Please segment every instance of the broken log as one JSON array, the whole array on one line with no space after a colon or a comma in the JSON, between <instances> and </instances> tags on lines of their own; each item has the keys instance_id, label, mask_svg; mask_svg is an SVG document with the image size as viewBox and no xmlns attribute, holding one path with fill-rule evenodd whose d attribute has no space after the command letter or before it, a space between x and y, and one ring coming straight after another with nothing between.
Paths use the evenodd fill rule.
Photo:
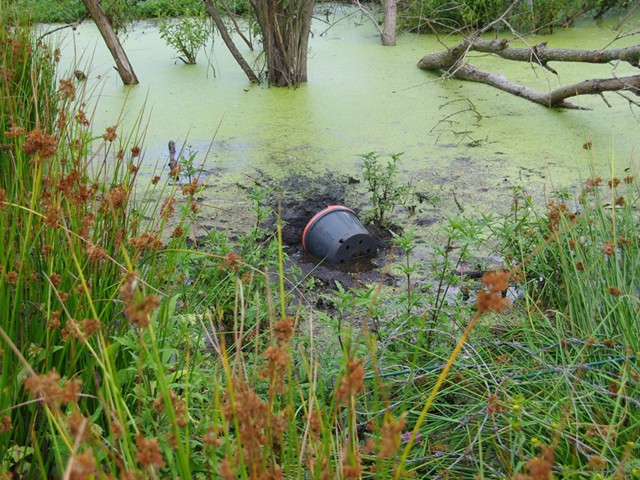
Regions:
<instances>
[{"instance_id":1,"label":"broken log","mask_svg":"<svg viewBox=\"0 0 640 480\"><path fill-rule=\"evenodd\" d=\"M634 67L640 67L640 44L629 47L601 50L557 49L548 47L546 42L527 48L511 48L508 40L486 40L476 36L469 37L447 50L426 55L418 62L418 68L430 71L439 71L456 78L486 84L544 106L574 109L583 108L566 100L572 97L589 94L598 94L611 91L629 91L640 96L640 75L636 75L587 80L558 88L550 92L539 92L530 88L509 81L506 77L481 70L467 62L467 54L472 51L493 54L508 60L535 63L557 75L555 70L548 65L549 62L575 62L603 64L615 61L625 62Z\"/></svg>"}]
</instances>

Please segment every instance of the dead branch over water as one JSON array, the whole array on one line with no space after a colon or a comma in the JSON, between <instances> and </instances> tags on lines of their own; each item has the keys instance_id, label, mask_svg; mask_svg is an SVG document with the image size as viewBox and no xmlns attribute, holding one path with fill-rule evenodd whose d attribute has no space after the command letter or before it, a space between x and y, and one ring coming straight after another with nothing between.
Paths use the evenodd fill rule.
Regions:
<instances>
[{"instance_id":1,"label":"dead branch over water","mask_svg":"<svg viewBox=\"0 0 640 480\"><path fill-rule=\"evenodd\" d=\"M556 70L549 66L548 62L576 62L602 64L613 62L625 62L636 68L640 67L640 45L623 48L600 50L563 49L549 48L545 42L529 48L511 48L508 40L485 40L476 35L467 38L453 47L443 51L425 55L418 63L419 68L430 71L440 71L455 78L483 83L547 107L557 107L574 109L583 108L566 100L577 95L596 94L612 91L628 91L640 96L640 75L595 79L591 79L558 88L550 92L540 92L510 81L504 76L481 70L467 62L467 54L473 51L492 54L508 60L534 63L557 75Z\"/></svg>"}]
</instances>

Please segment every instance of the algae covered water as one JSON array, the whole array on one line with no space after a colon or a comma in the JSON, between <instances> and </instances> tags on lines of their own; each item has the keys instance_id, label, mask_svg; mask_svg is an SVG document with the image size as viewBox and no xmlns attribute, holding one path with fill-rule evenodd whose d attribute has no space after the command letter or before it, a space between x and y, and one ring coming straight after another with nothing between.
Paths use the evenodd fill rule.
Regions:
<instances>
[{"instance_id":1,"label":"algae covered water","mask_svg":"<svg viewBox=\"0 0 640 480\"><path fill-rule=\"evenodd\" d=\"M415 67L420 58L460 39L401 34L395 47L381 47L378 34L366 18L350 7L340 7L314 20L309 57L309 82L298 89L276 88L250 84L218 36L198 58L198 66L183 65L161 38L154 23L137 23L129 31L123 43L141 84L124 88L94 24L86 23L61 37L63 68L87 71L96 132L117 123L124 132L142 116L146 131L143 174L151 176L153 167L166 165L168 140L189 148L215 181L231 185L246 175L259 170L275 180L293 177L322 177L329 172L359 178L360 154L403 152L403 177L424 192L438 192L443 213L456 211L459 203L467 213L507 209L512 185L523 185L539 193L578 183L593 167L599 175L619 174L636 163L639 132L638 109L616 94L607 95L608 105L595 95L572 100L593 110L550 110L485 85L440 78ZM630 74L631 69L624 65L555 64L558 76L535 66L477 55L473 64L543 91L584 79ZM532 45L546 40L551 48L605 48L617 35L611 24L588 22L546 37L529 37L525 41ZM227 203L237 194L221 187L207 194ZM613 44L618 47L638 42L635 37L627 37ZM243 48L249 59L257 55Z\"/></svg>"}]
</instances>

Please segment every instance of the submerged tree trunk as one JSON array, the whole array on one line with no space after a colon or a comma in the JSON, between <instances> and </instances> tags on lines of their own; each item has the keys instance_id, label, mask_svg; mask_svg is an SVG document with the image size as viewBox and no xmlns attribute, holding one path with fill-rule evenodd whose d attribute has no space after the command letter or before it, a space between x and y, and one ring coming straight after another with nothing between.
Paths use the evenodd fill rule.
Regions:
<instances>
[{"instance_id":1,"label":"submerged tree trunk","mask_svg":"<svg viewBox=\"0 0 640 480\"><path fill-rule=\"evenodd\" d=\"M381 26L377 15L369 6L364 4L359 0L353 0L355 4L371 21L375 28L380 33L382 46L396 46L397 16L397 0L382 0L383 16L383 22Z\"/></svg>"},{"instance_id":2,"label":"submerged tree trunk","mask_svg":"<svg viewBox=\"0 0 640 480\"><path fill-rule=\"evenodd\" d=\"M381 35L381 41L383 46L392 46L396 45L397 8L397 0L383 0L384 19L383 28Z\"/></svg>"},{"instance_id":3,"label":"submerged tree trunk","mask_svg":"<svg viewBox=\"0 0 640 480\"><path fill-rule=\"evenodd\" d=\"M473 35L448 50L426 55L418 63L419 68L431 71L443 71L453 77L487 84L547 107L581 108L565 99L586 94L598 94L609 91L629 91L640 96L640 75L586 80L575 84L564 86L547 93L539 92L524 86L509 81L503 76L483 71L468 63L466 57L468 52L475 51L497 55L505 59L535 63L555 74L555 70L548 65L550 61L597 63L601 64L613 61L624 61L635 67L640 67L640 45L624 48L604 50L580 50L547 48L546 41L531 48L511 48L506 39L489 41Z\"/></svg>"},{"instance_id":4,"label":"submerged tree trunk","mask_svg":"<svg viewBox=\"0 0 640 480\"><path fill-rule=\"evenodd\" d=\"M314 0L250 0L263 36L263 47L266 58L266 62L269 85L284 87L289 86L297 87L302 83L307 81L307 65L308 43L314 4Z\"/></svg>"},{"instance_id":5,"label":"submerged tree trunk","mask_svg":"<svg viewBox=\"0 0 640 480\"><path fill-rule=\"evenodd\" d=\"M215 24L222 38L230 52L245 74L252 83L259 83L259 79L237 48L234 43L217 9L211 0L204 0L205 7Z\"/></svg>"},{"instance_id":6,"label":"submerged tree trunk","mask_svg":"<svg viewBox=\"0 0 640 480\"><path fill-rule=\"evenodd\" d=\"M84 4L99 30L116 64L117 70L122 80L125 85L138 84L138 79L116 34L112 26L101 7L98 0L83 0Z\"/></svg>"}]
</instances>

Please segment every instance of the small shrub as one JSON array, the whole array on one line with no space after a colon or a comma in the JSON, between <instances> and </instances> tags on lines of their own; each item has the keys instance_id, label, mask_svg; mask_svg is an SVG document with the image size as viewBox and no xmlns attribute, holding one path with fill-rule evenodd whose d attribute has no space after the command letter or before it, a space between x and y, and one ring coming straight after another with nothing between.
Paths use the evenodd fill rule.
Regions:
<instances>
[{"instance_id":1,"label":"small shrub","mask_svg":"<svg viewBox=\"0 0 640 480\"><path fill-rule=\"evenodd\" d=\"M197 63L196 58L199 51L207 42L212 35L212 27L203 15L197 16L187 16L176 19L163 19L158 26L161 38L178 52L178 58L186 64L192 65Z\"/></svg>"},{"instance_id":2,"label":"small shrub","mask_svg":"<svg viewBox=\"0 0 640 480\"><path fill-rule=\"evenodd\" d=\"M373 207L373 211L371 214L371 219L380 226L385 224L387 214L391 213L395 210L396 206L405 204L408 199L410 191L410 185L399 185L398 180L400 158L403 153L390 154L385 164L380 160L382 156L372 152L360 156L363 160L362 169L362 174L370 195L371 203Z\"/></svg>"}]
</instances>

